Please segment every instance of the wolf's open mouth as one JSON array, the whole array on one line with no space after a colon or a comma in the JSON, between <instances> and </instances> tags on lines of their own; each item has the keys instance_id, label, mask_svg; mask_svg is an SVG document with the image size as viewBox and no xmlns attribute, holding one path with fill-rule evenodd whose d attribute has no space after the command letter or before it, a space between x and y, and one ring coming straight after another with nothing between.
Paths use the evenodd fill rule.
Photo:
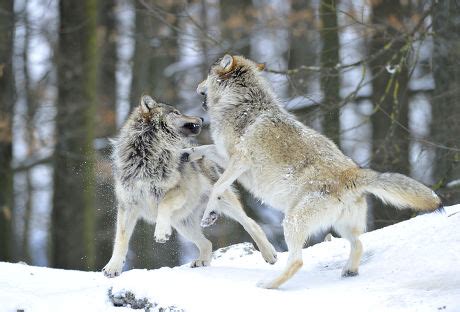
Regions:
<instances>
[{"instance_id":1,"label":"wolf's open mouth","mask_svg":"<svg viewBox=\"0 0 460 312\"><path fill-rule=\"evenodd\" d=\"M191 133L196 134L198 134L199 133L201 129L201 125L194 123L188 123L184 124L183 128L185 128L191 131Z\"/></svg>"}]
</instances>

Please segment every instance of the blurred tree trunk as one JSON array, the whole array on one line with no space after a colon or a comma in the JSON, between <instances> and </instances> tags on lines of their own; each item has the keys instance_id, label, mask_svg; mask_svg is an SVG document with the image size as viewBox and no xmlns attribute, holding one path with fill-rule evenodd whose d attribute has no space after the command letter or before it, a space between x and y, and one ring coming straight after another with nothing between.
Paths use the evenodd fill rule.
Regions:
<instances>
[{"instance_id":1,"label":"blurred tree trunk","mask_svg":"<svg viewBox=\"0 0 460 312\"><path fill-rule=\"evenodd\" d=\"M177 14L180 7L169 1L164 0L160 1L145 1L153 5L161 6L161 10L169 13L156 12L150 13L151 7L146 8L142 3L136 1L135 12L135 47L133 59L133 72L130 96L131 109L137 106L140 98L143 93L149 94L173 105L178 98L175 89L175 80L171 77L166 77L164 72L167 66L177 61L177 33L162 21L159 18L157 14L163 14L161 17L167 20L170 25L178 25Z\"/></svg>"},{"instance_id":2,"label":"blurred tree trunk","mask_svg":"<svg viewBox=\"0 0 460 312\"><path fill-rule=\"evenodd\" d=\"M96 35L97 3L93 0L85 0L83 4L72 1L61 0L59 4L60 21L58 53L58 91L56 125L56 143L54 159L54 186L52 220L52 263L54 267L81 269L94 269L95 257L95 239L94 178L94 155L93 151L95 104L96 97L97 57Z\"/></svg>"},{"instance_id":3,"label":"blurred tree trunk","mask_svg":"<svg viewBox=\"0 0 460 312\"><path fill-rule=\"evenodd\" d=\"M409 133L407 133L408 125L408 69L404 60L406 40L401 36L402 27L408 6L402 6L400 0L391 0L387 1L376 1L372 6L372 24L377 27L371 39L369 53L370 58L377 53L381 53L379 57L371 60L370 65L373 78L372 86L373 90L372 99L375 111L371 117L372 129L372 141L373 145L371 167L378 171L389 171L402 173L408 175L410 171L409 154ZM411 211L407 210L403 211L385 205L375 199L372 206L374 211L374 226L378 228L398 222L410 217ZM386 68L394 68L394 73L390 73Z\"/></svg>"},{"instance_id":4,"label":"blurred tree trunk","mask_svg":"<svg viewBox=\"0 0 460 312\"><path fill-rule=\"evenodd\" d=\"M337 20L336 0L322 0L320 6L320 15L322 22L322 26L320 31L322 42L322 48L320 57L321 69L321 87L323 92L322 115L323 120L322 125L322 130L325 135L331 139L338 145L340 145L340 109L339 104L340 100L339 95L339 72L335 67L339 62L339 44Z\"/></svg>"},{"instance_id":5,"label":"blurred tree trunk","mask_svg":"<svg viewBox=\"0 0 460 312\"><path fill-rule=\"evenodd\" d=\"M178 25L177 15L179 8L175 3L167 0L155 1L146 1L147 7L137 1L135 7L135 49L133 59L133 70L130 97L131 110L137 107L142 94L151 94L154 98L172 105L176 105L178 100L174 78L165 76L164 72L167 66L177 61L178 48L177 33L162 21L160 17L165 20L171 25ZM132 240L131 249L134 254L133 265L137 268L156 268L166 266L174 266L179 264L179 242L176 234L172 235L169 241L165 244L159 244L154 242L154 226L142 221L136 227Z\"/></svg>"},{"instance_id":6,"label":"blurred tree trunk","mask_svg":"<svg viewBox=\"0 0 460 312\"><path fill-rule=\"evenodd\" d=\"M460 62L460 5L458 1L449 0L435 2L433 10L434 49L433 54L433 71L435 83L435 89L432 104L433 119L432 124L432 138L435 143L449 148L453 148L457 150L451 150L440 147L436 149L436 157L434 161L434 176L436 183L435 187L440 191L444 198L446 204L455 204L460 202L460 186L452 187L447 186L449 182L460 179L460 139L460 103Z\"/></svg>"},{"instance_id":7,"label":"blurred tree trunk","mask_svg":"<svg viewBox=\"0 0 460 312\"><path fill-rule=\"evenodd\" d=\"M12 242L14 238L12 234L12 214L14 197L13 190L13 171L11 166L12 158L12 126L15 98L15 93L13 69L13 42L15 25L14 8L14 0L0 0L0 178L0 261L12 261Z\"/></svg>"},{"instance_id":8,"label":"blurred tree trunk","mask_svg":"<svg viewBox=\"0 0 460 312\"><path fill-rule=\"evenodd\" d=\"M96 137L105 137L113 135L116 131L116 101L117 97L116 90L117 45L118 36L116 12L116 0L98 0L98 22L97 26L98 52L98 56L97 99L98 107L95 131Z\"/></svg>"},{"instance_id":9,"label":"blurred tree trunk","mask_svg":"<svg viewBox=\"0 0 460 312\"><path fill-rule=\"evenodd\" d=\"M28 16L27 5L28 1L25 1L23 16L24 33L23 60L23 67L24 91L26 102L26 115L25 126L26 128L25 139L27 146L27 156L32 157L35 151L35 140L34 136L35 126L34 122L37 106L37 102L33 93L29 73L29 54L30 32L30 26ZM26 177L26 188L27 196L25 204L24 221L24 226L22 235L21 254L21 259L29 264L30 260L29 247L30 221L32 213L33 201L33 185L31 175L32 168L28 168L25 173Z\"/></svg>"},{"instance_id":10,"label":"blurred tree trunk","mask_svg":"<svg viewBox=\"0 0 460 312\"><path fill-rule=\"evenodd\" d=\"M108 143L108 138L116 136L116 84L117 54L117 42L118 36L116 12L116 4L115 0L98 0L98 23L97 27L98 43L98 53L97 102L98 111L96 116L97 120L95 131L96 138L105 143L98 148L97 159L98 174L96 181L96 248L97 252L96 263L96 268L102 268L111 257L114 233L114 227L113 223L116 218L116 210L114 206L114 193L110 162L111 147Z\"/></svg>"},{"instance_id":11,"label":"blurred tree trunk","mask_svg":"<svg viewBox=\"0 0 460 312\"><path fill-rule=\"evenodd\" d=\"M220 1L220 14L222 22L221 28L222 40L224 43L224 47L228 49L232 53L239 54L249 58L250 54L250 34L251 28L254 23L253 16L255 10L252 1L242 0L236 0L232 1ZM210 63L214 62L216 57L206 60ZM210 67L207 65L205 75Z\"/></svg>"},{"instance_id":12,"label":"blurred tree trunk","mask_svg":"<svg viewBox=\"0 0 460 312\"><path fill-rule=\"evenodd\" d=\"M149 26L149 17L144 6L139 2L135 0L135 28L134 32L135 44L134 53L132 61L133 65L132 70L132 76L130 96L130 102L131 110L138 105L141 95L145 93L147 94L153 91L148 87L154 82L150 80L149 73L150 54L152 49L149 44L150 41L148 37L152 30L152 25Z\"/></svg>"}]
</instances>

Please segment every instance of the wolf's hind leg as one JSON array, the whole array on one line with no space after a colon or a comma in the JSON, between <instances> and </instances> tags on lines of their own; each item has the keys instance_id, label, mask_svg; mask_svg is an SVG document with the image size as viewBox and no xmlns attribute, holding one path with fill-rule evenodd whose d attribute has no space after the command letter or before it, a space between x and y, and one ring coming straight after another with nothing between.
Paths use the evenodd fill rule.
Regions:
<instances>
[{"instance_id":1,"label":"wolf's hind leg","mask_svg":"<svg viewBox=\"0 0 460 312\"><path fill-rule=\"evenodd\" d=\"M158 205L158 209L155 228L154 237L156 242L160 243L164 243L169 240L172 233L171 222L172 215L174 211L180 209L185 205L186 199L184 194L180 188L175 188L167 192L164 197Z\"/></svg>"},{"instance_id":2,"label":"wolf's hind leg","mask_svg":"<svg viewBox=\"0 0 460 312\"><path fill-rule=\"evenodd\" d=\"M268 240L265 234L259 225L252 219L248 217L244 211L238 198L233 191L228 190L223 193L222 200L219 206L219 211L240 223L249 234L256 243L265 261L271 264L275 263L277 259L277 255L276 251L272 245Z\"/></svg>"},{"instance_id":3,"label":"wolf's hind leg","mask_svg":"<svg viewBox=\"0 0 460 312\"><path fill-rule=\"evenodd\" d=\"M137 221L138 217L137 210L133 209L126 209L122 206L119 206L117 214L117 219L116 234L114 244L113 253L111 259L103 269L104 275L108 277L114 277L120 275L123 267L128 249L130 239Z\"/></svg>"},{"instance_id":4,"label":"wolf's hind leg","mask_svg":"<svg viewBox=\"0 0 460 312\"><path fill-rule=\"evenodd\" d=\"M274 279L269 281L261 281L257 284L259 287L272 289L277 288L291 278L303 265L302 256L302 249L308 235L307 228L308 228L307 224L294 215L287 214L283 222L284 234L289 253L286 267L280 275Z\"/></svg>"},{"instance_id":5,"label":"wolf's hind leg","mask_svg":"<svg viewBox=\"0 0 460 312\"><path fill-rule=\"evenodd\" d=\"M363 248L359 236L365 231L366 225L366 217L367 205L363 197L356 201L355 206L351 207L347 210L344 213L334 225L334 229L342 236L340 237L347 239L350 243L350 253L348 261L342 271L342 277L358 276L358 271Z\"/></svg>"},{"instance_id":6,"label":"wolf's hind leg","mask_svg":"<svg viewBox=\"0 0 460 312\"><path fill-rule=\"evenodd\" d=\"M200 226L199 221L199 216L192 215L190 218L183 220L172 220L172 224L175 229L183 236L190 241L196 245L199 250L199 257L191 263L191 268L205 266L209 266L211 261L212 253L212 244L204 235Z\"/></svg>"}]
</instances>

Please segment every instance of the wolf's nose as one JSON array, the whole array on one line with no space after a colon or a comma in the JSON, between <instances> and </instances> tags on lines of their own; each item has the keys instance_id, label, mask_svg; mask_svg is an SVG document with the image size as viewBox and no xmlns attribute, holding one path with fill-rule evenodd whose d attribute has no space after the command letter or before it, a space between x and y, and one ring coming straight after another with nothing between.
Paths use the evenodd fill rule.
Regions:
<instances>
[{"instance_id":1,"label":"wolf's nose","mask_svg":"<svg viewBox=\"0 0 460 312\"><path fill-rule=\"evenodd\" d=\"M202 122L204 122L204 118L202 117L198 117L200 118Z\"/></svg>"}]
</instances>

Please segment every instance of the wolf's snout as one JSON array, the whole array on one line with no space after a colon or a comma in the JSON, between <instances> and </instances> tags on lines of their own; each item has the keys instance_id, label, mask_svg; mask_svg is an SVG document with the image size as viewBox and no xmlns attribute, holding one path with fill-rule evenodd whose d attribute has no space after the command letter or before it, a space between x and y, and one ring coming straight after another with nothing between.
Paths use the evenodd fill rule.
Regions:
<instances>
[{"instance_id":1,"label":"wolf's snout","mask_svg":"<svg viewBox=\"0 0 460 312\"><path fill-rule=\"evenodd\" d=\"M206 87L206 80L202 82L198 85L198 86L196 90L197 93L204 96L206 95L207 88Z\"/></svg>"}]
</instances>

